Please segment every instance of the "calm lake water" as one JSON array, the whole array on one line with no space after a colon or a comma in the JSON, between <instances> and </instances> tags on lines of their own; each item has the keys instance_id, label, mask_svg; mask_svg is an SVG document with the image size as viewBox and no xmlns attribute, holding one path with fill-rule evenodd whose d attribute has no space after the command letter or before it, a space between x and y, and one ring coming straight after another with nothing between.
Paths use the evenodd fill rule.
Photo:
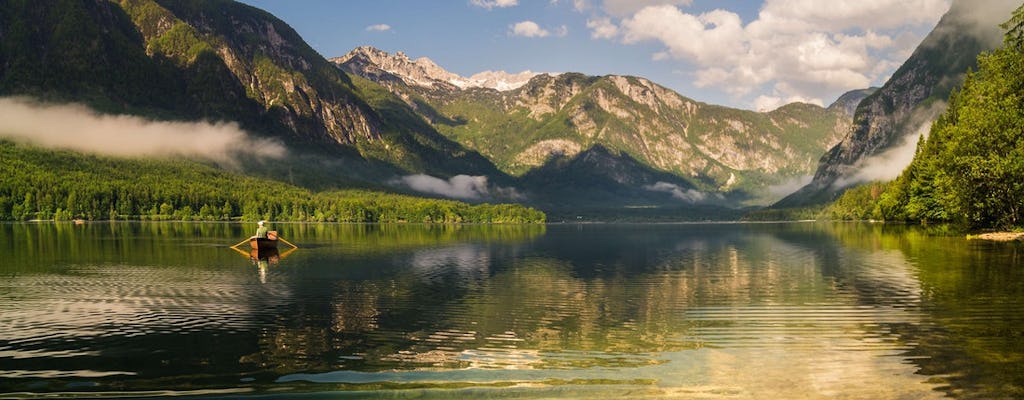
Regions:
<instances>
[{"instance_id":1,"label":"calm lake water","mask_svg":"<svg viewBox=\"0 0 1024 400\"><path fill-rule=\"evenodd\" d=\"M229 248L255 227L232 224L142 223L0 224L0 397L158 396L169 395L354 398L851 398L855 399L1024 398L1024 245L933 236L917 228L858 224L551 225L547 226L275 225L300 250L259 261Z\"/></svg>"}]
</instances>

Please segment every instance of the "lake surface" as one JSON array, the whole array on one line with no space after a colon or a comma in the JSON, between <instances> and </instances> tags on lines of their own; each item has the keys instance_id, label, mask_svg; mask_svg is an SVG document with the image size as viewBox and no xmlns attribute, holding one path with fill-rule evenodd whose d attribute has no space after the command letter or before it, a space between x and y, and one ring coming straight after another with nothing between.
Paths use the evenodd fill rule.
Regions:
<instances>
[{"instance_id":1,"label":"lake surface","mask_svg":"<svg viewBox=\"0 0 1024 400\"><path fill-rule=\"evenodd\" d=\"M851 398L855 399L1024 398L1024 244L970 241L931 235L918 228L850 223L500 226L328 225L279 224L273 227L300 249L261 260L228 248L255 229L247 224L123 223L0 224L0 397L156 396L378 398Z\"/></svg>"}]
</instances>

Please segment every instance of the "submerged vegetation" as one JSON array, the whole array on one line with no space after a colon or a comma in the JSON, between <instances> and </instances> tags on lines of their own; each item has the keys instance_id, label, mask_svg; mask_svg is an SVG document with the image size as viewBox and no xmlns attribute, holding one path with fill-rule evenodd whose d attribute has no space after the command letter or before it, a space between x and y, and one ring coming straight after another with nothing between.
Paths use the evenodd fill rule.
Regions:
<instances>
[{"instance_id":1,"label":"submerged vegetation","mask_svg":"<svg viewBox=\"0 0 1024 400\"><path fill-rule=\"evenodd\" d=\"M84 154L75 152L46 150L0 140L0 159L4 160L8 172L0 182L0 220L22 221L35 219L138 220L192 220L213 221L266 219L284 221L342 222L488 223L538 223L546 221L544 213L524 206L511 204L470 204L456 201L424 198L363 190L335 190L318 192L276 181L233 173L194 161L125 159Z\"/></svg>"}]
</instances>

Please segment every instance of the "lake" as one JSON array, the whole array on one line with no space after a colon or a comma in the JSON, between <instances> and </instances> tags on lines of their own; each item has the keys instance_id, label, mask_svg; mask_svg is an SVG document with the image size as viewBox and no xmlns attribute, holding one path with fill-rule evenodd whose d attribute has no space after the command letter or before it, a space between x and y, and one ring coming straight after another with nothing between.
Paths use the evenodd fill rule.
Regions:
<instances>
[{"instance_id":1,"label":"lake","mask_svg":"<svg viewBox=\"0 0 1024 400\"><path fill-rule=\"evenodd\" d=\"M1024 397L1024 244L968 241L961 236L938 236L916 227L846 223L481 226L278 224L272 226L300 249L263 259L228 248L255 230L254 223L103 223L0 223L0 397L149 396L379 398L809 398L898 399Z\"/></svg>"}]
</instances>

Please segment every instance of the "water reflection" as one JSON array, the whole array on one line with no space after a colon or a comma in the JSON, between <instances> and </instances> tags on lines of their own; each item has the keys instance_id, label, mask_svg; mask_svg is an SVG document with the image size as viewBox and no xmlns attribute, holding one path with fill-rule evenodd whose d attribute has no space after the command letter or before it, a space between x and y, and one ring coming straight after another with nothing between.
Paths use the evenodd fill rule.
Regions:
<instances>
[{"instance_id":1,"label":"water reflection","mask_svg":"<svg viewBox=\"0 0 1024 400\"><path fill-rule=\"evenodd\" d=\"M241 234L241 227L229 224L66 224L0 224L3 244L16 262L0 268L0 349L0 392L64 392L84 383L94 390L250 390L256 392L431 388L439 398L489 389L482 397L624 397L850 398L1020 397L1024 351L1020 346L1024 272L1019 246L969 243L959 238L929 236L911 228L847 224L551 226L545 228L342 225L282 225L286 235L303 249L287 257L240 257L226 248Z\"/></svg>"}]
</instances>

